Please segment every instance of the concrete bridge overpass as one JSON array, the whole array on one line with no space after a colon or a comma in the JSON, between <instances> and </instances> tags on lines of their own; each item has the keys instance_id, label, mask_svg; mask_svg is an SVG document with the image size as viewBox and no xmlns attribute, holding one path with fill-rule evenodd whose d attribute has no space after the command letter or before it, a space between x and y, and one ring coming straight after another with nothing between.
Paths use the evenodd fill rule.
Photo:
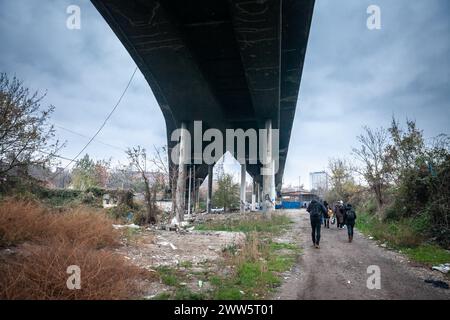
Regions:
<instances>
[{"instance_id":1,"label":"concrete bridge overpass","mask_svg":"<svg viewBox=\"0 0 450 320\"><path fill-rule=\"evenodd\" d=\"M203 129L216 128L223 132L227 129L266 129L270 131L279 128L279 170L272 176L261 175L262 163L242 163L242 174L245 184L245 171L253 177L256 194L267 194L274 200L276 189L280 190L287 155L314 5L314 0L197 0L193 1L177 0L91 0L94 5L126 48L147 80L162 110L166 123L169 153L178 142L171 141L171 133L178 128L185 128L194 136L194 121L202 121ZM184 210L187 179L187 165L181 165L176 168L178 174L177 195L178 193L177 209L179 218ZM195 166L195 174L191 179L204 179L208 173L212 185L212 166L202 162ZM195 158L194 150L191 146L191 159ZM229 150L234 156L237 150Z\"/></svg>"}]
</instances>

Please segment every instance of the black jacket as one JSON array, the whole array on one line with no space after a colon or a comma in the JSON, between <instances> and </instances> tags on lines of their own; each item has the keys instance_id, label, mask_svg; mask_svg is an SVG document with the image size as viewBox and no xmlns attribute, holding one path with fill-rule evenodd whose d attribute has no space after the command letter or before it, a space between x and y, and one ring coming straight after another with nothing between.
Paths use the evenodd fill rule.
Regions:
<instances>
[{"instance_id":1,"label":"black jacket","mask_svg":"<svg viewBox=\"0 0 450 320\"><path fill-rule=\"evenodd\" d=\"M320 203L316 200L312 200L307 209L307 210L310 214L310 219L319 219L327 214L327 211L325 207Z\"/></svg>"},{"instance_id":2,"label":"black jacket","mask_svg":"<svg viewBox=\"0 0 450 320\"><path fill-rule=\"evenodd\" d=\"M348 207L345 207L344 218L344 224L349 225L347 224L354 225L357 217L356 215L356 211L350 206L346 206ZM348 219L347 214L351 209L354 213L354 219Z\"/></svg>"}]
</instances>

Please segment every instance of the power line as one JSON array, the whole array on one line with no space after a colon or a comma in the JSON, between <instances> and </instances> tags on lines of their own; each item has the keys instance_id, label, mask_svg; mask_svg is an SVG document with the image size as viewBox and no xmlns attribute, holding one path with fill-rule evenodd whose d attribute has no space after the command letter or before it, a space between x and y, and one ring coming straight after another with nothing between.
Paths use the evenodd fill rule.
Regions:
<instances>
[{"instance_id":1,"label":"power line","mask_svg":"<svg viewBox=\"0 0 450 320\"><path fill-rule=\"evenodd\" d=\"M59 125L55 125L55 127L56 127L63 130L78 136L90 139L90 137L81 133L75 131L61 126ZM102 141L98 139L94 139L96 142L104 145L109 147L117 149L121 151L125 151L125 149L118 146L113 145Z\"/></svg>"},{"instance_id":2,"label":"power line","mask_svg":"<svg viewBox=\"0 0 450 320\"><path fill-rule=\"evenodd\" d=\"M100 127L99 128L96 132L89 140L86 144L74 158L70 160L70 161L64 168L65 171L86 149L90 144L97 136L99 134L106 124L119 105L128 89L136 73L138 68L136 67L133 73L124 90L119 98L117 102L111 111L107 116Z\"/></svg>"},{"instance_id":3,"label":"power line","mask_svg":"<svg viewBox=\"0 0 450 320\"><path fill-rule=\"evenodd\" d=\"M58 155L48 152L42 150L38 150L38 152L45 154L50 155L53 157L59 158L64 160L68 160L69 161L73 159L66 157L59 155Z\"/></svg>"}]
</instances>

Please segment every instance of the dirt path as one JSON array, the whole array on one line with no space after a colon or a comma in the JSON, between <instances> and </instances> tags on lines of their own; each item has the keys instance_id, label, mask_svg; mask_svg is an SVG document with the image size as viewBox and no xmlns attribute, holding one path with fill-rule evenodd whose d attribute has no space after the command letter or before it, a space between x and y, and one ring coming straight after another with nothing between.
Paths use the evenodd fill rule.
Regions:
<instances>
[{"instance_id":1,"label":"dirt path","mask_svg":"<svg viewBox=\"0 0 450 320\"><path fill-rule=\"evenodd\" d=\"M299 241L303 253L299 258L297 265L290 272L285 274L285 282L274 296L274 299L427 299L450 299L450 290L436 288L423 281L430 278L443 280L443 275L436 271L432 271L422 267L415 266L403 255L377 246L375 241L369 240L355 230L354 242L350 244L347 241L347 234L346 229L338 230L334 224L328 229L322 229L322 236L319 250L312 247L309 216L305 210L296 210L289 213L295 221L295 227L291 232L295 240ZM372 265L379 265L381 276L381 289L367 289L367 283L368 276L367 268Z\"/></svg>"}]
</instances>

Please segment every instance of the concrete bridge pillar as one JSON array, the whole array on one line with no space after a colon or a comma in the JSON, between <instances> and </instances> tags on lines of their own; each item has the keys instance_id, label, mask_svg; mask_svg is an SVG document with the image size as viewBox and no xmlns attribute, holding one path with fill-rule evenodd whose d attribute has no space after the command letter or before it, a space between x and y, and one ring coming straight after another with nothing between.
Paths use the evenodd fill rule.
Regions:
<instances>
[{"instance_id":1,"label":"concrete bridge pillar","mask_svg":"<svg viewBox=\"0 0 450 320\"><path fill-rule=\"evenodd\" d=\"M240 193L240 212L243 213L245 212L246 192L246 164L244 163L245 164L241 164L241 174Z\"/></svg>"},{"instance_id":2,"label":"concrete bridge pillar","mask_svg":"<svg viewBox=\"0 0 450 320\"><path fill-rule=\"evenodd\" d=\"M275 181L274 162L272 150L273 143L272 138L272 120L268 119L266 122L265 126L267 137L267 144L266 149L264 154L265 160L264 162L265 164L262 169L264 170L263 179L263 211L270 211L274 209L276 195L275 188Z\"/></svg>"},{"instance_id":3,"label":"concrete bridge pillar","mask_svg":"<svg viewBox=\"0 0 450 320\"><path fill-rule=\"evenodd\" d=\"M189 168L188 193L188 209L187 207L188 213L188 217L190 220L191 216L191 211L192 205L191 207L192 193L192 166L189 167Z\"/></svg>"},{"instance_id":4,"label":"concrete bridge pillar","mask_svg":"<svg viewBox=\"0 0 450 320\"><path fill-rule=\"evenodd\" d=\"M184 221L185 206L186 184L186 171L187 143L189 143L187 135L186 123L182 122L181 125L181 130L179 147L178 170L177 184L176 195L176 218L178 222Z\"/></svg>"},{"instance_id":5,"label":"concrete bridge pillar","mask_svg":"<svg viewBox=\"0 0 450 320\"><path fill-rule=\"evenodd\" d=\"M256 200L257 188L257 184L255 180L253 180L252 187L252 199L251 210L254 211L256 210Z\"/></svg>"},{"instance_id":6,"label":"concrete bridge pillar","mask_svg":"<svg viewBox=\"0 0 450 320\"><path fill-rule=\"evenodd\" d=\"M213 165L208 165L208 174L207 193L207 198L206 205L207 213L211 213L212 205L212 195L213 177Z\"/></svg>"}]
</instances>

